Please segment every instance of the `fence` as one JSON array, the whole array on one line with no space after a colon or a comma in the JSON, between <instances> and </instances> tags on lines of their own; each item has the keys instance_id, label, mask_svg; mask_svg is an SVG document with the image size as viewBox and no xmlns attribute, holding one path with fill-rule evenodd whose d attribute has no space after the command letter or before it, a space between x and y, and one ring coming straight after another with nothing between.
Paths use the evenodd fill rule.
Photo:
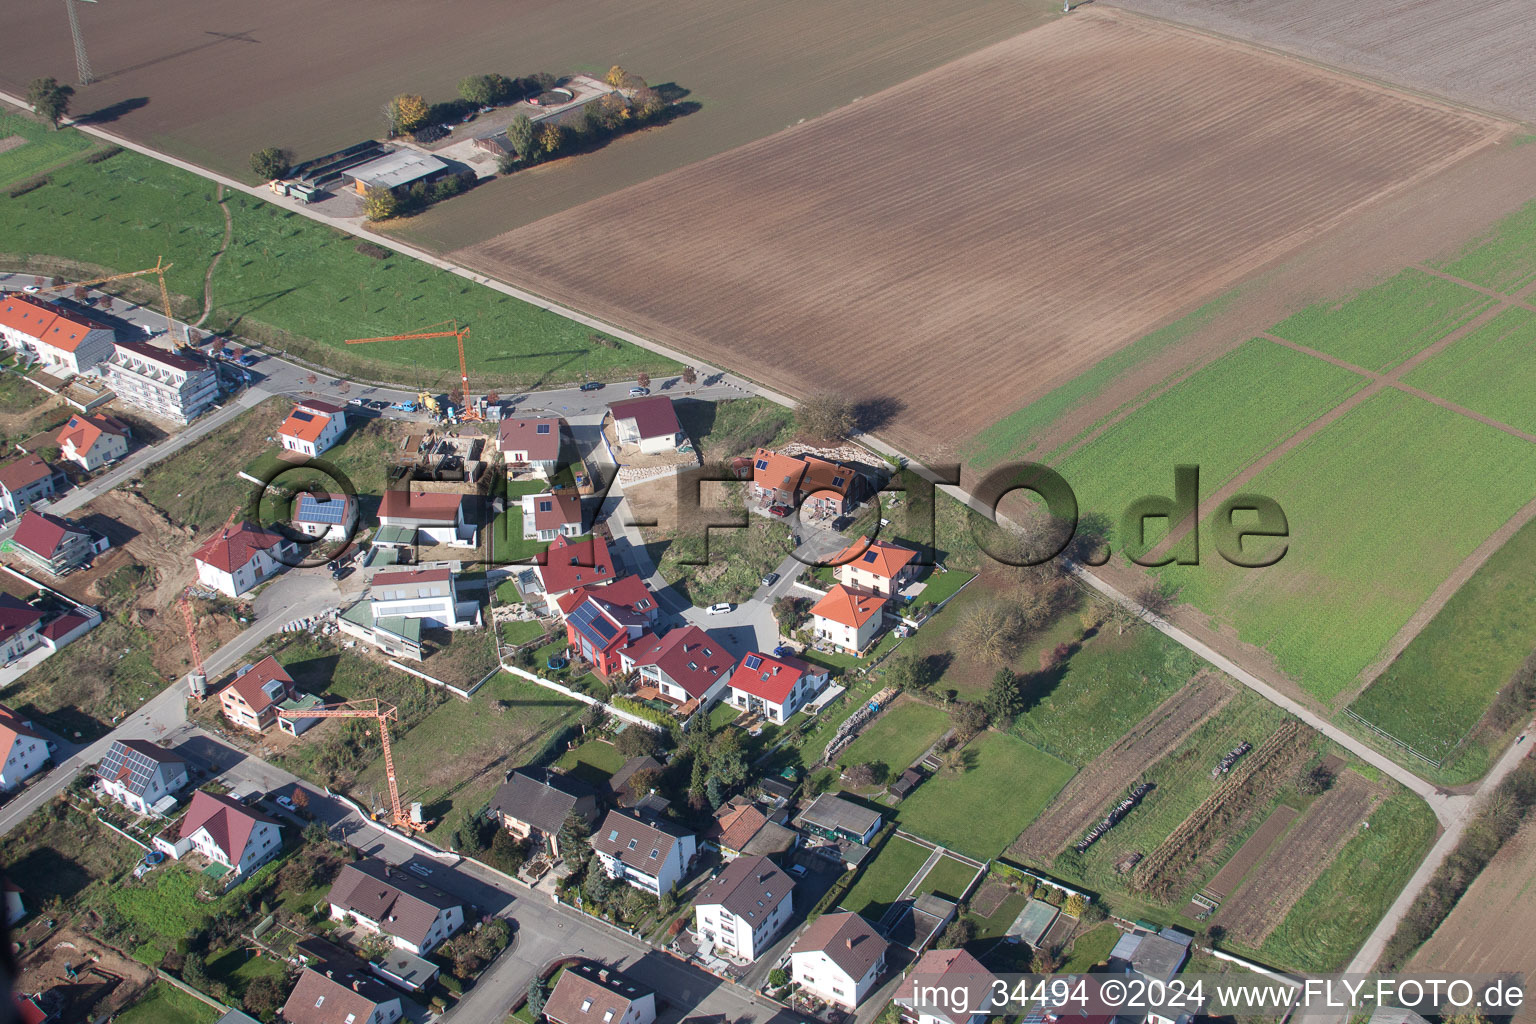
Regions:
<instances>
[{"instance_id":1,"label":"fence","mask_svg":"<svg viewBox=\"0 0 1536 1024\"><path fill-rule=\"evenodd\" d=\"M1351 720L1368 729L1376 735L1398 747L1432 767L1439 769L1443 766L1443 761L1433 759L1415 749L1410 745L1378 727L1346 707L1344 714Z\"/></svg>"},{"instance_id":2,"label":"fence","mask_svg":"<svg viewBox=\"0 0 1536 1024\"><path fill-rule=\"evenodd\" d=\"M631 724L640 726L652 731L659 732L663 730L661 726L610 704L569 688L517 667L503 663L501 669L590 706L601 706L611 715Z\"/></svg>"},{"instance_id":3,"label":"fence","mask_svg":"<svg viewBox=\"0 0 1536 1024\"><path fill-rule=\"evenodd\" d=\"M463 699L467 700L471 698L473 694L501 670L500 666L493 668L475 683L467 689L462 688L438 679L432 676L404 665L393 660L389 660L388 664L397 669L446 690Z\"/></svg>"}]
</instances>

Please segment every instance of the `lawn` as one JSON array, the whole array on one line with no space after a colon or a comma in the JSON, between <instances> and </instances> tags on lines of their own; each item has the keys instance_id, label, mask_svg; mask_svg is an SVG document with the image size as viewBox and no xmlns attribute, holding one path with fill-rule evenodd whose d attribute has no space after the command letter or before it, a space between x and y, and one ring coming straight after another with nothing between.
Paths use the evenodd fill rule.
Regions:
<instances>
[{"instance_id":1,"label":"lawn","mask_svg":"<svg viewBox=\"0 0 1536 1024\"><path fill-rule=\"evenodd\" d=\"M541 638L547 631L545 626L540 620L513 620L503 622L501 627L504 644L515 647Z\"/></svg>"},{"instance_id":2,"label":"lawn","mask_svg":"<svg viewBox=\"0 0 1536 1024\"><path fill-rule=\"evenodd\" d=\"M1302 971L1338 971L1348 962L1404 886L1435 837L1437 828L1433 811L1415 795L1400 788L1369 817L1369 825L1354 836L1256 952L1263 962Z\"/></svg>"},{"instance_id":3,"label":"lawn","mask_svg":"<svg viewBox=\"0 0 1536 1024\"><path fill-rule=\"evenodd\" d=\"M1536 280L1536 201L1499 223L1485 236L1473 242L1453 259L1435 264L1438 268L1450 274L1506 294L1513 294Z\"/></svg>"},{"instance_id":4,"label":"lawn","mask_svg":"<svg viewBox=\"0 0 1536 1024\"><path fill-rule=\"evenodd\" d=\"M1109 521L1112 534L1119 534L1121 517L1135 500L1146 495L1173 495L1175 465L1198 465L1204 494L1212 492L1269 449L1362 387L1366 378L1264 339L1250 340L1134 412L1055 466L1077 494L1080 514L1100 514ZM1160 538L1166 528L1148 524L1148 539ZM1263 382L1263 402L1252 401L1256 382Z\"/></svg>"},{"instance_id":5,"label":"lawn","mask_svg":"<svg viewBox=\"0 0 1536 1024\"><path fill-rule=\"evenodd\" d=\"M575 381L583 375L627 380L643 369L657 375L678 371L677 364L625 342L596 342L587 328L486 287L397 254L378 260L357 251L358 239L261 200L235 192L224 199L233 221L233 238L213 277L214 329L227 328L324 365L346 376L389 377L405 385L445 390L458 378L457 348L451 340L378 342L364 348L344 346L345 339L400 334L456 318L474 329L466 351L473 387L524 388ZM0 205L0 235L9 254L87 260L108 272L137 270L164 256L176 265L167 277L173 292L201 297L204 273L224 238L224 223L210 182L129 151L96 165L74 163L53 173L51 184Z\"/></svg>"},{"instance_id":6,"label":"lawn","mask_svg":"<svg viewBox=\"0 0 1536 1024\"><path fill-rule=\"evenodd\" d=\"M0 140L19 138L26 140L23 144L0 153L0 185L7 185L46 171L50 168L82 153L94 144L90 138L73 130L55 131L31 117L0 112Z\"/></svg>"},{"instance_id":7,"label":"lawn","mask_svg":"<svg viewBox=\"0 0 1536 1024\"><path fill-rule=\"evenodd\" d=\"M116 1014L113 1019L118 1024L210 1024L220 1018L220 1014L209 1005L164 981L155 981L138 1001Z\"/></svg>"},{"instance_id":8,"label":"lawn","mask_svg":"<svg viewBox=\"0 0 1536 1024\"><path fill-rule=\"evenodd\" d=\"M973 741L965 750L975 762L960 774L941 773L926 781L899 805L897 815L903 829L980 860L997 856L1049 803L1074 774L1074 768L1012 736L989 732Z\"/></svg>"},{"instance_id":9,"label":"lawn","mask_svg":"<svg viewBox=\"0 0 1536 1024\"><path fill-rule=\"evenodd\" d=\"M1458 340L1405 376L1406 383L1527 432L1536 432L1536 411L1528 400L1536 377L1536 313L1516 307L1504 310L1498 316Z\"/></svg>"},{"instance_id":10,"label":"lawn","mask_svg":"<svg viewBox=\"0 0 1536 1024\"><path fill-rule=\"evenodd\" d=\"M340 441L317 457L317 461L329 464L346 477L356 494L373 495L383 493L388 483L388 469L400 454L401 442L408 430L420 430L420 424L405 424L395 420L355 416L348 419L347 430ZM293 464L279 457L280 450L276 444L270 444L243 469L247 475L292 489L304 488L308 481L304 470L291 468ZM292 407L280 400L281 412L285 417ZM323 487L333 488L339 485L321 477Z\"/></svg>"},{"instance_id":11,"label":"lawn","mask_svg":"<svg viewBox=\"0 0 1536 1024\"><path fill-rule=\"evenodd\" d=\"M838 757L839 763L846 766L863 763L885 764L892 778L901 773L950 727L949 716L942 709L912 700L898 703L864 728L855 740Z\"/></svg>"},{"instance_id":12,"label":"lawn","mask_svg":"<svg viewBox=\"0 0 1536 1024\"><path fill-rule=\"evenodd\" d=\"M1278 501L1290 519L1289 553L1275 566L1258 571L1238 568L1212 557L1195 567L1166 567L1159 575L1180 590L1180 598L1235 628L1241 640L1267 648L1286 672L1315 697L1329 702L1349 686L1443 579L1484 540L1530 499L1528 482L1536 473L1536 454L1526 442L1401 392L1387 391L1374 396L1287 454L1255 479L1249 489Z\"/></svg>"},{"instance_id":13,"label":"lawn","mask_svg":"<svg viewBox=\"0 0 1536 1024\"><path fill-rule=\"evenodd\" d=\"M1409 267L1383 283L1359 293L1342 304L1321 303L1298 312L1273 328L1272 333L1289 341L1310 347L1368 370L1383 371L1399 363L1470 320L1491 306L1493 300L1464 286Z\"/></svg>"},{"instance_id":14,"label":"lawn","mask_svg":"<svg viewBox=\"0 0 1536 1024\"><path fill-rule=\"evenodd\" d=\"M705 463L725 461L737 456L751 456L758 447L775 448L793 436L793 411L766 398L749 397L740 399L706 402L685 399L676 402L675 409L681 426L695 445Z\"/></svg>"},{"instance_id":15,"label":"lawn","mask_svg":"<svg viewBox=\"0 0 1536 1024\"><path fill-rule=\"evenodd\" d=\"M878 923L932 853L928 848L893 835L866 864L854 885L842 902L843 909L859 914L872 923Z\"/></svg>"},{"instance_id":16,"label":"lawn","mask_svg":"<svg viewBox=\"0 0 1536 1024\"><path fill-rule=\"evenodd\" d=\"M131 712L164 689L169 681L153 661L154 642L147 630L106 611L102 624L27 672L3 694L5 704L66 738L96 739L113 729L115 720Z\"/></svg>"},{"instance_id":17,"label":"lawn","mask_svg":"<svg viewBox=\"0 0 1536 1024\"><path fill-rule=\"evenodd\" d=\"M597 738L582 743L566 751L555 763L557 767L586 781L595 786L603 786L612 775L622 767L626 760L616 749L612 743Z\"/></svg>"},{"instance_id":18,"label":"lawn","mask_svg":"<svg viewBox=\"0 0 1536 1024\"><path fill-rule=\"evenodd\" d=\"M109 886L127 874L144 852L77 810L62 818L54 817L51 804L47 809L33 814L0 841L0 863L4 864L7 877L26 892L25 904L29 912L36 912L48 901L56 897L68 902L98 882Z\"/></svg>"},{"instance_id":19,"label":"lawn","mask_svg":"<svg viewBox=\"0 0 1536 1024\"><path fill-rule=\"evenodd\" d=\"M1488 745L1502 738L1491 735L1461 747L1492 701L1536 645L1536 584L1530 572L1536 561L1536 522L1528 523L1484 563L1386 669L1349 707L1355 713L1433 760L1455 759L1440 769L1441 782L1468 782L1486 772L1493 755ZM1425 767L1415 759L1409 763L1418 771Z\"/></svg>"},{"instance_id":20,"label":"lawn","mask_svg":"<svg viewBox=\"0 0 1536 1024\"><path fill-rule=\"evenodd\" d=\"M969 916L976 928L976 936L978 940L1002 938L1027 903L1029 898L1021 892L1010 892L991 915L982 917L972 912ZM978 887L985 884L985 879ZM975 898L974 891L971 899Z\"/></svg>"},{"instance_id":21,"label":"lawn","mask_svg":"<svg viewBox=\"0 0 1536 1024\"><path fill-rule=\"evenodd\" d=\"M1119 928L1107 921L1076 937L1071 946L1065 962L1059 970L1064 974L1087 972L1090 968L1108 959L1110 953L1121 936Z\"/></svg>"},{"instance_id":22,"label":"lawn","mask_svg":"<svg viewBox=\"0 0 1536 1024\"><path fill-rule=\"evenodd\" d=\"M918 887L918 892L930 892L956 902L960 901L977 872L977 868L951 857L945 856L938 861L923 878Z\"/></svg>"},{"instance_id":23,"label":"lawn","mask_svg":"<svg viewBox=\"0 0 1536 1024\"><path fill-rule=\"evenodd\" d=\"M272 397L191 443L173 458L163 459L144 471L141 490L143 497L177 523L197 527L200 539L222 524L236 507L247 508L261 488L240 478L235 467L243 467L274 447L276 432L293 407L286 399Z\"/></svg>"}]
</instances>

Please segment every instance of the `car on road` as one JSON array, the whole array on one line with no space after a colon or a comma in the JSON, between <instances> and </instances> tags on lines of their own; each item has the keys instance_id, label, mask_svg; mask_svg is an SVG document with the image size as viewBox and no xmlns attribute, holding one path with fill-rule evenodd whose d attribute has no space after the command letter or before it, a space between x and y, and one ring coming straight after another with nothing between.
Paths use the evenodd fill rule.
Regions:
<instances>
[{"instance_id":1,"label":"car on road","mask_svg":"<svg viewBox=\"0 0 1536 1024\"><path fill-rule=\"evenodd\" d=\"M286 795L278 795L275 801L280 807L290 812L296 812L297 808L293 800Z\"/></svg>"},{"instance_id":2,"label":"car on road","mask_svg":"<svg viewBox=\"0 0 1536 1024\"><path fill-rule=\"evenodd\" d=\"M630 389L629 394L633 397L640 397L647 396L651 393L649 388L636 386Z\"/></svg>"},{"instance_id":3,"label":"car on road","mask_svg":"<svg viewBox=\"0 0 1536 1024\"><path fill-rule=\"evenodd\" d=\"M775 572L770 572L761 577L761 582L762 586L769 587L773 585L780 579L780 575Z\"/></svg>"},{"instance_id":4,"label":"car on road","mask_svg":"<svg viewBox=\"0 0 1536 1024\"><path fill-rule=\"evenodd\" d=\"M579 390L584 392L600 390L605 386L603 382L594 381L590 381L580 385Z\"/></svg>"},{"instance_id":5,"label":"car on road","mask_svg":"<svg viewBox=\"0 0 1536 1024\"><path fill-rule=\"evenodd\" d=\"M732 611L734 606L729 603L724 602L714 604L708 607L708 614L715 615L728 613Z\"/></svg>"},{"instance_id":6,"label":"car on road","mask_svg":"<svg viewBox=\"0 0 1536 1024\"><path fill-rule=\"evenodd\" d=\"M348 401L348 406L361 407L366 407L367 403L362 398L355 398Z\"/></svg>"},{"instance_id":7,"label":"car on road","mask_svg":"<svg viewBox=\"0 0 1536 1024\"><path fill-rule=\"evenodd\" d=\"M27 293L37 293L41 290L39 286L35 285L27 285L22 289Z\"/></svg>"},{"instance_id":8,"label":"car on road","mask_svg":"<svg viewBox=\"0 0 1536 1024\"><path fill-rule=\"evenodd\" d=\"M246 353L240 357L239 361L240 365L249 367L255 364L260 359L259 355L252 353Z\"/></svg>"},{"instance_id":9,"label":"car on road","mask_svg":"<svg viewBox=\"0 0 1536 1024\"><path fill-rule=\"evenodd\" d=\"M794 655L794 649L786 645L779 645L774 648L773 655L776 658L780 658Z\"/></svg>"},{"instance_id":10,"label":"car on road","mask_svg":"<svg viewBox=\"0 0 1536 1024\"><path fill-rule=\"evenodd\" d=\"M769 508L769 513L776 517L786 517L793 511L789 506L779 505L774 505Z\"/></svg>"}]
</instances>

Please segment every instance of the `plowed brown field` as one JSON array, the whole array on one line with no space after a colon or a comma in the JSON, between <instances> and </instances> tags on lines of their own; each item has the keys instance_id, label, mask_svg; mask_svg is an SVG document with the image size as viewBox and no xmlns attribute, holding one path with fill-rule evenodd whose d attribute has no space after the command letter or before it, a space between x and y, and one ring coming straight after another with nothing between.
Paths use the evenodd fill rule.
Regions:
<instances>
[{"instance_id":1,"label":"plowed brown field","mask_svg":"<svg viewBox=\"0 0 1536 1024\"><path fill-rule=\"evenodd\" d=\"M1281 58L1114 11L1081 11L797 128L458 252L457 259L620 322L795 395L831 388L897 410L884 436L933 457L1167 318L1341 219L1357 206L1475 151L1506 130L1493 121L1463 115Z\"/></svg>"}]
</instances>

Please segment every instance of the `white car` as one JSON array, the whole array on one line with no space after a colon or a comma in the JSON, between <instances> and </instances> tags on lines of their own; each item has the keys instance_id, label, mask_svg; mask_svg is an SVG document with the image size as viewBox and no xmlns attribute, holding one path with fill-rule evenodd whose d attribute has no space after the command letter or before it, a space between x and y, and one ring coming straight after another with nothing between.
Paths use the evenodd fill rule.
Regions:
<instances>
[{"instance_id":1,"label":"white car","mask_svg":"<svg viewBox=\"0 0 1536 1024\"><path fill-rule=\"evenodd\" d=\"M297 808L291 798L286 795L280 795L275 798L275 802L284 809L290 812L296 812Z\"/></svg>"},{"instance_id":2,"label":"white car","mask_svg":"<svg viewBox=\"0 0 1536 1024\"><path fill-rule=\"evenodd\" d=\"M27 293L37 293L41 290L39 286L35 285L27 285L22 289Z\"/></svg>"},{"instance_id":3,"label":"white car","mask_svg":"<svg viewBox=\"0 0 1536 1024\"><path fill-rule=\"evenodd\" d=\"M650 395L650 388L636 386L630 389L629 394L633 397L642 397Z\"/></svg>"},{"instance_id":4,"label":"white car","mask_svg":"<svg viewBox=\"0 0 1536 1024\"><path fill-rule=\"evenodd\" d=\"M710 606L707 610L709 614L714 615L730 613L733 609L733 605L729 603L717 603Z\"/></svg>"}]
</instances>

